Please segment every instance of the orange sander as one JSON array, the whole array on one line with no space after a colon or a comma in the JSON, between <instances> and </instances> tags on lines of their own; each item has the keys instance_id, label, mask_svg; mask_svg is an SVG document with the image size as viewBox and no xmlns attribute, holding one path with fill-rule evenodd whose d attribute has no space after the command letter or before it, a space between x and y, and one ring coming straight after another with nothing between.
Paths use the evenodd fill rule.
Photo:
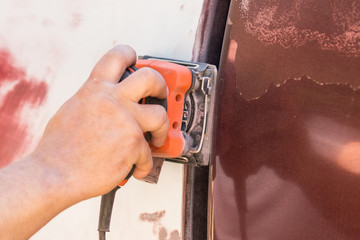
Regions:
<instances>
[{"instance_id":1,"label":"orange sander","mask_svg":"<svg viewBox=\"0 0 360 240\"><path fill-rule=\"evenodd\" d=\"M147 97L139 102L141 104L160 104L166 109L170 124L169 131L164 145L160 147L153 146L149 143L151 148L154 161L153 168L149 174L144 180L150 183L157 183L163 161L165 160L179 163L190 164L197 166L204 166L209 165L212 135L217 84L217 70L215 66L209 64L183 61L147 56L143 56L135 65L128 68L120 80L120 82L136 70L143 67L149 67L159 72L165 80L169 90L169 96L165 99L159 99L151 97ZM98 230L100 240L105 240L105 232L109 232L110 220L115 194L119 186L109 193L102 196L100 213ZM133 174L134 166L132 170L120 185L123 186ZM145 138L149 141L151 138L151 133L146 133Z\"/></svg>"}]
</instances>

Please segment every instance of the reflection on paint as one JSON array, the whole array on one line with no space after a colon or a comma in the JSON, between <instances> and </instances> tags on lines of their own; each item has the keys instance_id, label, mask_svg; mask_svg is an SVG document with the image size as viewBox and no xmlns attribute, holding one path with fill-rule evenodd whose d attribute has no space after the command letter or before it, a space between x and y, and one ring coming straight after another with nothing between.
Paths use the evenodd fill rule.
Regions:
<instances>
[{"instance_id":1,"label":"reflection on paint","mask_svg":"<svg viewBox=\"0 0 360 240\"><path fill-rule=\"evenodd\" d=\"M348 171L356 174L360 174L360 141L356 142L351 142L345 145L340 151L336 157L337 162L340 166Z\"/></svg>"},{"instance_id":2,"label":"reflection on paint","mask_svg":"<svg viewBox=\"0 0 360 240\"><path fill-rule=\"evenodd\" d=\"M0 99L0 157L0 168L11 162L23 148L28 135L27 126L21 123L21 112L26 106L37 107L43 103L47 93L48 89L47 83L28 77L25 69L17 65L15 60L12 56L10 52L5 49L0 49L0 89L2 89Z\"/></svg>"},{"instance_id":3,"label":"reflection on paint","mask_svg":"<svg viewBox=\"0 0 360 240\"><path fill-rule=\"evenodd\" d=\"M220 236L224 239L231 240L236 240L237 238L233 236L240 236L242 229L238 228L233 228L233 225L242 226L242 220L241 216L237 214L233 214L229 215L228 212L239 212L236 196L235 191L236 193L236 187L234 181L231 177L227 176L226 175L224 170L219 162L220 159L217 156L215 160L217 162L215 171L217 177L221 177L222 181L218 183L217 188L213 189L216 191L215 194L221 196L226 196L221 202L223 208L215 208L215 214L217 215L217 219L221 219L220 220L216 222L217 228L215 234L216 235ZM226 218L228 219L228 221L220 221ZM215 206L218 202L214 202ZM229 220L232 224L228 224Z\"/></svg>"},{"instance_id":4,"label":"reflection on paint","mask_svg":"<svg viewBox=\"0 0 360 240\"><path fill-rule=\"evenodd\" d=\"M237 42L235 40L231 40L230 43L228 53L227 59L228 61L233 63L234 61L235 63L236 54L238 46Z\"/></svg>"},{"instance_id":5,"label":"reflection on paint","mask_svg":"<svg viewBox=\"0 0 360 240\"><path fill-rule=\"evenodd\" d=\"M360 174L360 132L354 127L350 127L346 124L342 124L333 120L330 118L315 116L309 118L306 122L307 127L306 127L309 139L313 150L325 159L326 159L337 164L344 169L352 173Z\"/></svg>"},{"instance_id":6,"label":"reflection on paint","mask_svg":"<svg viewBox=\"0 0 360 240\"><path fill-rule=\"evenodd\" d=\"M227 73L227 84L223 88L219 101L218 126L215 151L219 158L215 163L214 190L214 209L215 239L275 239L356 239L360 234L359 222L360 222L360 210L360 195L359 176L348 173L358 173L360 151L357 144L346 145L360 138L360 92L345 85L327 84L320 84L306 77L299 79L290 79L278 86L272 85L263 96L249 101L238 93L234 81L234 64L225 64L221 74ZM229 209L229 202L236 202L236 207ZM261 169L267 169L275 174L266 174ZM265 174L268 180L263 181ZM230 180L234 184L227 184ZM240 219L239 223L233 219Z\"/></svg>"}]
</instances>

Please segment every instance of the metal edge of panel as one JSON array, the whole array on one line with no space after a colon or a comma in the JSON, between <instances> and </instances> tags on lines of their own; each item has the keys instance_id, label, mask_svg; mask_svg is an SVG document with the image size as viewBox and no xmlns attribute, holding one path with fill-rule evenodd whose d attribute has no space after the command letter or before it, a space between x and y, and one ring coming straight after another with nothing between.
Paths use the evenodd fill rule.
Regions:
<instances>
[{"instance_id":1,"label":"metal edge of panel","mask_svg":"<svg viewBox=\"0 0 360 240\"><path fill-rule=\"evenodd\" d=\"M210 166L202 167L196 167L185 164L184 171L184 190L183 222L184 224L183 239L188 240L196 240L209 239L212 235L209 226L209 217L211 213L208 202L212 200L210 195L211 191L210 179L211 167L211 163ZM193 49L193 56L192 61L200 62L204 62L215 65L219 67L220 58L229 8L231 0L204 0L201 16L200 17Z\"/></svg>"}]
</instances>

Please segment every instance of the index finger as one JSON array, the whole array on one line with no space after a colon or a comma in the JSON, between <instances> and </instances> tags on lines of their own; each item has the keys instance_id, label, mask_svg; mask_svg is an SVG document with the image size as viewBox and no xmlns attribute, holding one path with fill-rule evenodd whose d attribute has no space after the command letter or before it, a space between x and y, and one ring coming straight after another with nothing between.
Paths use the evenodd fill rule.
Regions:
<instances>
[{"instance_id":1,"label":"index finger","mask_svg":"<svg viewBox=\"0 0 360 240\"><path fill-rule=\"evenodd\" d=\"M126 68L131 65L135 64L136 60L136 53L130 46L122 45L118 45L107 52L97 63L93 69L91 73L88 81L104 81L114 83L118 83Z\"/></svg>"}]
</instances>

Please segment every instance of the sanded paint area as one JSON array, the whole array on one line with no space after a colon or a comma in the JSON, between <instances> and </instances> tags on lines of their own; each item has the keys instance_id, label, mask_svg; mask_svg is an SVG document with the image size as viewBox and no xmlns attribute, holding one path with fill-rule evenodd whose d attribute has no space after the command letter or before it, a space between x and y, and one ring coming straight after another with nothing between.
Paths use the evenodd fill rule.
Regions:
<instances>
[{"instance_id":1,"label":"sanded paint area","mask_svg":"<svg viewBox=\"0 0 360 240\"><path fill-rule=\"evenodd\" d=\"M110 48L118 44L128 44L134 47L140 56L145 54L186 60L191 60L192 50L203 1L186 0L176 1L159 0L155 1L135 0L120 1L116 0L97 1L93 0L56 0L52 1L40 0L29 1L21 0L2 0L0 4L0 129L0 167L26 154L35 146L42 134L46 123L66 99L72 96L87 78L96 61ZM175 239L182 236L183 187L184 173L183 166L165 162L158 185L150 185L146 183L130 180L124 189L120 190L116 199L111 230L108 239ZM62 213L36 235L32 239L97 239L97 224L100 199L96 198L77 205ZM151 213L166 211L161 220L161 227L154 233L153 222L142 221L141 216L145 213Z\"/></svg>"}]
</instances>

